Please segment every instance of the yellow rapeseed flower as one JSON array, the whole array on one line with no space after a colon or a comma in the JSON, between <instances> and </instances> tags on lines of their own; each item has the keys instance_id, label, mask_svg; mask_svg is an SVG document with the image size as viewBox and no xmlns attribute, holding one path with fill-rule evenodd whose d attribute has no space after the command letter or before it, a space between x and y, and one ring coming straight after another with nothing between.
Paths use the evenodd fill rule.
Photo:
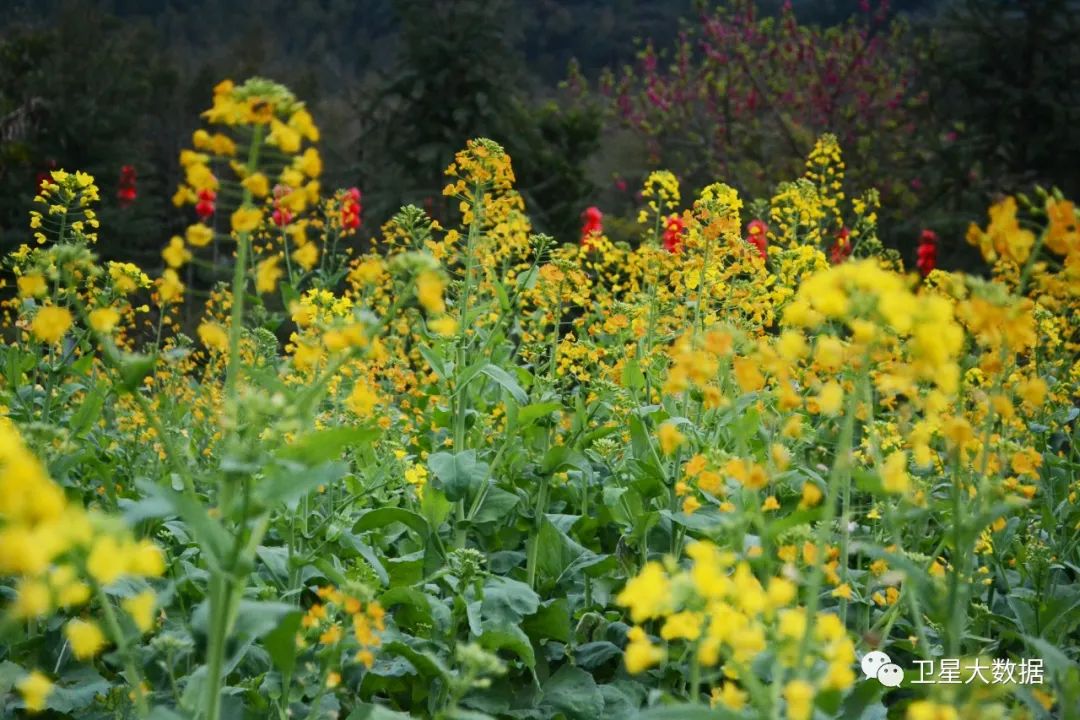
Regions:
<instances>
[{"instance_id":1,"label":"yellow rapeseed flower","mask_svg":"<svg viewBox=\"0 0 1080 720\"><path fill-rule=\"evenodd\" d=\"M250 232L258 228L262 221L262 211L257 208L247 207L242 207L233 212L231 219L231 227L234 232Z\"/></svg>"},{"instance_id":2,"label":"yellow rapeseed flower","mask_svg":"<svg viewBox=\"0 0 1080 720\"><path fill-rule=\"evenodd\" d=\"M665 422L658 427L657 438L664 455L670 455L684 443L686 439L684 435L679 430L674 423L669 422Z\"/></svg>"},{"instance_id":3,"label":"yellow rapeseed flower","mask_svg":"<svg viewBox=\"0 0 1080 720\"><path fill-rule=\"evenodd\" d=\"M34 713L40 712L46 708L46 700L53 687L53 683L42 673L35 670L20 680L17 685L27 711Z\"/></svg>"},{"instance_id":4,"label":"yellow rapeseed flower","mask_svg":"<svg viewBox=\"0 0 1080 720\"><path fill-rule=\"evenodd\" d=\"M89 313L89 325L97 332L107 334L112 332L120 320L120 313L115 308L109 307L105 307L95 309Z\"/></svg>"},{"instance_id":5,"label":"yellow rapeseed flower","mask_svg":"<svg viewBox=\"0 0 1080 720\"><path fill-rule=\"evenodd\" d=\"M209 349L223 352L227 350L229 342L228 335L225 329L220 324L204 322L198 326L197 332L202 343Z\"/></svg>"},{"instance_id":6,"label":"yellow rapeseed flower","mask_svg":"<svg viewBox=\"0 0 1080 720\"><path fill-rule=\"evenodd\" d=\"M31 324L31 329L35 337L46 343L56 343L60 341L71 327L73 320L71 312L67 309L49 305L41 308L38 312Z\"/></svg>"},{"instance_id":7,"label":"yellow rapeseed flower","mask_svg":"<svg viewBox=\"0 0 1080 720\"><path fill-rule=\"evenodd\" d=\"M106 644L106 639L100 628L96 623L79 619L75 619L68 622L64 628L64 633L70 644L73 654L77 659L84 660L96 656Z\"/></svg>"}]
</instances>

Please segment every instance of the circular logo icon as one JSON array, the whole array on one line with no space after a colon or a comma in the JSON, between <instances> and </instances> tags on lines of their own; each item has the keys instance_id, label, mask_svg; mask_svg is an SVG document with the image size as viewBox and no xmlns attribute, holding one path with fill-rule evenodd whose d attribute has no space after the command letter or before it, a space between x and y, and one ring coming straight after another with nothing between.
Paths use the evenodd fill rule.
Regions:
<instances>
[{"instance_id":1,"label":"circular logo icon","mask_svg":"<svg viewBox=\"0 0 1080 720\"><path fill-rule=\"evenodd\" d=\"M882 666L891 663L891 659L886 653L879 651L873 651L866 654L861 661L861 667L862 671L867 678L877 678L878 672Z\"/></svg>"}]
</instances>

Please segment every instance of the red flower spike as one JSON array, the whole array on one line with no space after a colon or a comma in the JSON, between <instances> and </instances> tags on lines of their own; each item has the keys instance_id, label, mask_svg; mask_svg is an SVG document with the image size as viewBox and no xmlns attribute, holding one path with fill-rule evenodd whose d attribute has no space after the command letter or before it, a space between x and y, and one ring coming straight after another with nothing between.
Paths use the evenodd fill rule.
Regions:
<instances>
[{"instance_id":1,"label":"red flower spike","mask_svg":"<svg viewBox=\"0 0 1080 720\"><path fill-rule=\"evenodd\" d=\"M767 238L768 226L761 219L755 219L748 223L746 241L755 247L762 258L767 258Z\"/></svg>"},{"instance_id":2,"label":"red flower spike","mask_svg":"<svg viewBox=\"0 0 1080 720\"><path fill-rule=\"evenodd\" d=\"M589 206L582 214L582 223L580 243L583 246L589 247L591 238L602 233L603 229L602 221L603 219L603 214L597 206Z\"/></svg>"},{"instance_id":3,"label":"red flower spike","mask_svg":"<svg viewBox=\"0 0 1080 720\"><path fill-rule=\"evenodd\" d=\"M925 229L921 232L919 244L917 248L916 266L924 278L937 267L938 236L933 230Z\"/></svg>"},{"instance_id":4,"label":"red flower spike","mask_svg":"<svg viewBox=\"0 0 1080 720\"><path fill-rule=\"evenodd\" d=\"M681 216L677 214L673 214L666 221L662 239L664 248L669 252L674 254L680 251L686 229L685 223Z\"/></svg>"}]
</instances>

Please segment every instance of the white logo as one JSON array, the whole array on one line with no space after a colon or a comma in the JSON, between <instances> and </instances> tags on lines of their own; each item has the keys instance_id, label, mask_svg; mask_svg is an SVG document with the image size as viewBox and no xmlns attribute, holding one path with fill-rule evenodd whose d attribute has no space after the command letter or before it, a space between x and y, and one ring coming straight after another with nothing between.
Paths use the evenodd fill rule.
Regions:
<instances>
[{"instance_id":1,"label":"white logo","mask_svg":"<svg viewBox=\"0 0 1080 720\"><path fill-rule=\"evenodd\" d=\"M896 664L892 663L891 659L886 653L879 651L872 651L864 656L861 661L861 669L866 677L876 679L882 684L888 687L899 687L904 679L904 670Z\"/></svg>"}]
</instances>

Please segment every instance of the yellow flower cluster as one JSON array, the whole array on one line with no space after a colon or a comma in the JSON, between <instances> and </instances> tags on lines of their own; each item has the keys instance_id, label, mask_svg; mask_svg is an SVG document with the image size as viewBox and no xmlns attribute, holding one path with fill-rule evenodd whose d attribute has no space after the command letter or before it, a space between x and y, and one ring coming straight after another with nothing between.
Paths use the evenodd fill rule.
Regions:
<instances>
[{"instance_id":1,"label":"yellow flower cluster","mask_svg":"<svg viewBox=\"0 0 1080 720\"><path fill-rule=\"evenodd\" d=\"M628 671L637 674L664 661L669 656L646 631L644 624L655 622L656 635L677 653L681 645L688 648L694 663L706 669L721 666L726 683L713 694L719 701L734 710L741 709L747 696L735 683L745 676L756 657L770 650L777 655L780 666L795 674L814 667L815 685L794 677L783 686L790 717L808 718L815 693L828 690L845 690L854 684L855 648L838 616L822 611L810 618L806 609L795 605L797 586L785 577L772 577L762 584L748 563L708 542L696 541L685 550L690 562L688 567L677 566L673 560L647 563L616 597L616 601L627 609L635 626L628 632L625 660ZM812 656L801 658L801 650L808 638ZM783 678L773 677L774 682L783 683Z\"/></svg>"},{"instance_id":2,"label":"yellow flower cluster","mask_svg":"<svg viewBox=\"0 0 1080 720\"><path fill-rule=\"evenodd\" d=\"M0 576L18 577L15 598L8 610L12 617L22 620L43 618L56 609L71 609L89 603L94 589L108 586L122 577L159 577L165 570L164 558L158 547L148 541L135 542L109 518L85 512L82 507L69 504L61 488L49 478L43 466L29 450L13 425L5 418L0 418ZM65 625L64 632L76 658L85 660L98 654L109 642L97 622L76 618ZM155 597L153 591L147 590L124 601L123 606L141 632L150 631ZM28 710L42 710L52 684L45 675L34 671L19 683ZM85 568L86 578L80 576L79 567Z\"/></svg>"},{"instance_id":3,"label":"yellow flower cluster","mask_svg":"<svg viewBox=\"0 0 1080 720\"><path fill-rule=\"evenodd\" d=\"M301 619L302 632L297 637L297 645L303 649L317 635L318 646L337 646L347 640L343 624L351 622L355 653L351 659L369 669L375 662L375 652L383 641L379 633L385 631L385 611L379 603L374 601L364 603L354 595L334 587L326 586L315 590L319 601L311 605Z\"/></svg>"}]
</instances>

